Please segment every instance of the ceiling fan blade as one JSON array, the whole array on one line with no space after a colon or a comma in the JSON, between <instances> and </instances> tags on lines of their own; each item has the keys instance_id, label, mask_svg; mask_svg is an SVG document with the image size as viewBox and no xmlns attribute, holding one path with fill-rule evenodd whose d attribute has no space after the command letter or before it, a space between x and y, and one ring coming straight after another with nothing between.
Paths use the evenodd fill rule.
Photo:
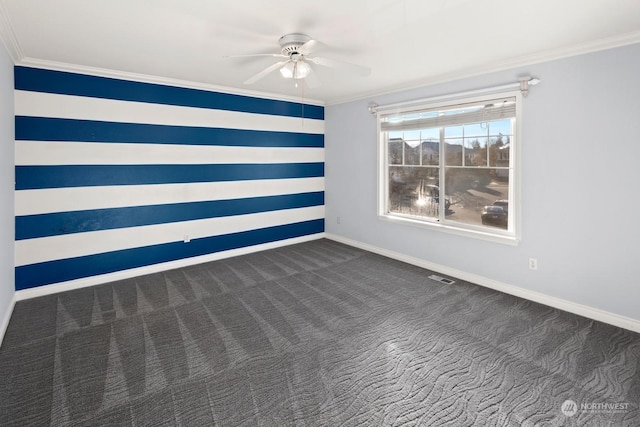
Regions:
<instances>
[{"instance_id":1,"label":"ceiling fan blade","mask_svg":"<svg viewBox=\"0 0 640 427\"><path fill-rule=\"evenodd\" d=\"M308 55L318 46L318 42L315 40L311 39L298 48L298 52L304 55Z\"/></svg>"},{"instance_id":2,"label":"ceiling fan blade","mask_svg":"<svg viewBox=\"0 0 640 427\"><path fill-rule=\"evenodd\" d=\"M246 81L243 83L248 85L256 82L272 72L283 66L288 61L281 61L270 66L253 76L246 80Z\"/></svg>"},{"instance_id":3,"label":"ceiling fan blade","mask_svg":"<svg viewBox=\"0 0 640 427\"><path fill-rule=\"evenodd\" d=\"M367 67L350 63L343 61L331 59L320 57L316 57L312 58L306 57L305 59L318 65L324 66L337 69L343 69L351 72L358 75L363 76L367 76L371 73L371 69Z\"/></svg>"},{"instance_id":4,"label":"ceiling fan blade","mask_svg":"<svg viewBox=\"0 0 640 427\"><path fill-rule=\"evenodd\" d=\"M281 54L245 54L241 55L226 55L222 57L225 58L237 58L256 57L277 57L288 58L288 56Z\"/></svg>"},{"instance_id":5,"label":"ceiling fan blade","mask_svg":"<svg viewBox=\"0 0 640 427\"><path fill-rule=\"evenodd\" d=\"M312 69L309 74L305 77L305 84L310 88L316 88L320 86L320 82L314 70Z\"/></svg>"}]
</instances>

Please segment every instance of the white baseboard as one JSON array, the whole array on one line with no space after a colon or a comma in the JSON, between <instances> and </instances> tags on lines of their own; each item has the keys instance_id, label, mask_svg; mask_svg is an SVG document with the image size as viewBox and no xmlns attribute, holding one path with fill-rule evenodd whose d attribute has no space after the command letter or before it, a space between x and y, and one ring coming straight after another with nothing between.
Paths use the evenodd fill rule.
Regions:
<instances>
[{"instance_id":1,"label":"white baseboard","mask_svg":"<svg viewBox=\"0 0 640 427\"><path fill-rule=\"evenodd\" d=\"M619 315L595 308L519 287L431 262L350 239L326 232L326 238L391 258L450 276L492 289L545 305L605 323L640 333L640 320Z\"/></svg>"},{"instance_id":2,"label":"white baseboard","mask_svg":"<svg viewBox=\"0 0 640 427\"><path fill-rule=\"evenodd\" d=\"M258 245L164 263L127 270L29 289L17 291L12 299L9 310L5 315L0 326L0 344L6 330L16 301L87 287L139 276L227 258L319 239L326 238L443 274L454 277L482 286L592 319L640 333L640 320L627 317L512 285L424 260L329 233L317 233L317 234Z\"/></svg>"},{"instance_id":3,"label":"white baseboard","mask_svg":"<svg viewBox=\"0 0 640 427\"><path fill-rule=\"evenodd\" d=\"M135 277L180 268L203 263L276 248L323 238L325 237L325 233L318 233L310 235L288 239L215 253L147 266L94 276L27 289L16 291L14 299L16 301L92 286Z\"/></svg>"},{"instance_id":4,"label":"white baseboard","mask_svg":"<svg viewBox=\"0 0 640 427\"><path fill-rule=\"evenodd\" d=\"M16 297L15 292L10 301L9 306L4 314L3 318L1 319L0 328L0 345L1 347L6 332L11 318L16 301Z\"/></svg>"}]
</instances>

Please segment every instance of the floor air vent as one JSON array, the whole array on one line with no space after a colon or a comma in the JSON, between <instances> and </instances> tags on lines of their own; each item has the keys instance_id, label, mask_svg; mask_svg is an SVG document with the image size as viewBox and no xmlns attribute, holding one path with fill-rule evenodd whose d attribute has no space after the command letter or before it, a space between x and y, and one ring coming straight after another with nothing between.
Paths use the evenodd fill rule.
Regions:
<instances>
[{"instance_id":1,"label":"floor air vent","mask_svg":"<svg viewBox=\"0 0 640 427\"><path fill-rule=\"evenodd\" d=\"M455 281L450 279L444 278L440 276L436 275L431 275L427 278L449 285L455 283Z\"/></svg>"}]
</instances>

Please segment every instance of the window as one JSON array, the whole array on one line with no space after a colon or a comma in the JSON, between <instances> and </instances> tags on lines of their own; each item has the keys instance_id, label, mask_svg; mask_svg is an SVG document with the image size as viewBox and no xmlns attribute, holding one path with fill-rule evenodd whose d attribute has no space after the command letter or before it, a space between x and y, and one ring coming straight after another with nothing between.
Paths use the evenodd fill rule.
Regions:
<instances>
[{"instance_id":1,"label":"window","mask_svg":"<svg viewBox=\"0 0 640 427\"><path fill-rule=\"evenodd\" d=\"M380 183L379 214L383 218L506 242L517 242L517 192L516 157L518 140L516 131L520 105L520 92L515 92L441 104L384 111L380 109L378 116L380 135Z\"/></svg>"}]
</instances>

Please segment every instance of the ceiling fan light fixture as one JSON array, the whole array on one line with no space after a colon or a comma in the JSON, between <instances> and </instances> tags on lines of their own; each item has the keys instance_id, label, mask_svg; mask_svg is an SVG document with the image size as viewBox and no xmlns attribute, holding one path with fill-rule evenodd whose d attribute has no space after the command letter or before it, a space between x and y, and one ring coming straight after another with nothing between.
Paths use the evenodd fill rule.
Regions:
<instances>
[{"instance_id":1,"label":"ceiling fan light fixture","mask_svg":"<svg viewBox=\"0 0 640 427\"><path fill-rule=\"evenodd\" d=\"M302 79L306 78L309 74L311 70L310 66L307 62L303 61L298 61L296 64L294 76L295 79Z\"/></svg>"},{"instance_id":2,"label":"ceiling fan light fixture","mask_svg":"<svg viewBox=\"0 0 640 427\"><path fill-rule=\"evenodd\" d=\"M281 69L280 67L280 72L283 77L289 79L294 78L295 69L295 65L292 61L288 61Z\"/></svg>"},{"instance_id":3,"label":"ceiling fan light fixture","mask_svg":"<svg viewBox=\"0 0 640 427\"><path fill-rule=\"evenodd\" d=\"M301 60L295 61L288 61L285 65L280 68L280 73L284 78L293 79L302 79L306 78L309 74L311 70L310 65L306 62Z\"/></svg>"}]
</instances>

